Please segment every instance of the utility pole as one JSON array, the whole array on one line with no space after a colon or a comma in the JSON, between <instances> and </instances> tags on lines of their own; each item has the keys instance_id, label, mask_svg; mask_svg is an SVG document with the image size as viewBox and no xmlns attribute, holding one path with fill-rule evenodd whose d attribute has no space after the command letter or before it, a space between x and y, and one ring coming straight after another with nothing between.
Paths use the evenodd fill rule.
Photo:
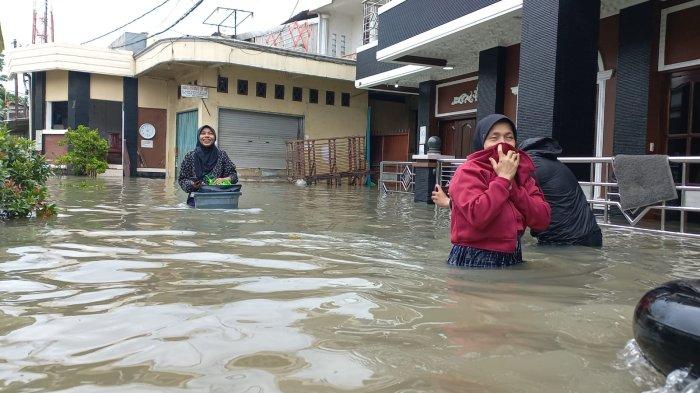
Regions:
<instances>
[{"instance_id":1,"label":"utility pole","mask_svg":"<svg viewBox=\"0 0 700 393\"><path fill-rule=\"evenodd\" d=\"M16 72L14 77L15 97L15 105L14 109L15 113L14 124L13 131L17 131L18 108L18 80L19 76ZM13 47L16 48L17 46L17 41L15 38L13 41Z\"/></svg>"}]
</instances>

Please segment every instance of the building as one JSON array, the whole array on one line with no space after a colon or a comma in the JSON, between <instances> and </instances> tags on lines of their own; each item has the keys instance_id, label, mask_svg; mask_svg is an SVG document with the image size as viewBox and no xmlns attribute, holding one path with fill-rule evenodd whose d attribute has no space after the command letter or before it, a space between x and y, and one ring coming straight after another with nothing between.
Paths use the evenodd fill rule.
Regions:
<instances>
[{"instance_id":1,"label":"building","mask_svg":"<svg viewBox=\"0 0 700 393\"><path fill-rule=\"evenodd\" d=\"M616 154L643 154L700 155L700 28L696 21L700 18L700 0L620 0L556 1L551 0L394 0L378 9L378 37L358 49L355 87L371 90L401 89L418 93L417 126L412 131L418 141L412 151L419 153L421 128L427 136L439 135L443 142L443 153L463 157L469 153L476 120L493 112L504 113L517 121L520 139L536 136L553 136L560 141L567 156L608 156ZM691 165L687 178L688 182L700 183L700 165ZM578 170L580 177L587 177L587 170Z\"/></svg>"},{"instance_id":2,"label":"building","mask_svg":"<svg viewBox=\"0 0 700 393\"><path fill-rule=\"evenodd\" d=\"M108 159L111 172L121 175L173 176L185 153L195 147L197 128L208 123L218 131L218 144L226 150L245 175L246 169L259 175L274 174L285 168L285 142L289 140L353 136L365 136L368 92L354 88L355 61L265 46L224 37L187 37L163 39L145 46L145 38L134 40L138 35L131 35L110 49L52 43L7 50L7 65L10 73L30 73L32 78L30 103L31 131L39 146L49 159L65 151L58 143L67 129L82 124L98 130L109 143ZM132 51L120 49L128 46Z\"/></svg>"}]
</instances>

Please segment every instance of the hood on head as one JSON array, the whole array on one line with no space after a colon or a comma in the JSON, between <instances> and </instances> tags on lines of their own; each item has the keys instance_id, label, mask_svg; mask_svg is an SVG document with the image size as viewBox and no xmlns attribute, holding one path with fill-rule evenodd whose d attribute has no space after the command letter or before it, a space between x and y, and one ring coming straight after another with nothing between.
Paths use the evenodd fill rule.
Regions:
<instances>
[{"instance_id":1,"label":"hood on head","mask_svg":"<svg viewBox=\"0 0 700 393\"><path fill-rule=\"evenodd\" d=\"M562 154L563 150L559 143L554 139L550 137L536 137L532 138L525 139L519 146L519 149L527 152L532 155L547 156L555 158Z\"/></svg>"},{"instance_id":2,"label":"hood on head","mask_svg":"<svg viewBox=\"0 0 700 393\"><path fill-rule=\"evenodd\" d=\"M506 116L501 114L491 114L482 119L477 123L476 128L473 139L473 151L483 150L485 141L490 131L496 123L503 121L509 122L513 130L515 136L517 141L517 131L514 122Z\"/></svg>"},{"instance_id":3,"label":"hood on head","mask_svg":"<svg viewBox=\"0 0 700 393\"><path fill-rule=\"evenodd\" d=\"M214 144L212 144L212 146L216 146L216 142L218 138L216 132L213 127L212 127L208 125L203 125L198 129L196 137L196 139L197 137L196 146L204 148L204 145L202 145L199 138L203 130L206 128L210 129L214 135Z\"/></svg>"}]
</instances>

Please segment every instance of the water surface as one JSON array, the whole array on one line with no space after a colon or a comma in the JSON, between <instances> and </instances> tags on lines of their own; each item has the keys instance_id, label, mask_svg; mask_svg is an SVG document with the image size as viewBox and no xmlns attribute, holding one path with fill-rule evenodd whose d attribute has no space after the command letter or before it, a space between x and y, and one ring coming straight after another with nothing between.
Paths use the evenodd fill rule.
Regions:
<instances>
[{"instance_id":1,"label":"water surface","mask_svg":"<svg viewBox=\"0 0 700 393\"><path fill-rule=\"evenodd\" d=\"M81 187L78 179L52 180L51 191L62 211L59 217L46 222L32 220L0 224L0 387L6 392L139 392L144 391L251 392L643 392L663 385L663 378L651 374L641 378L625 362L624 349L632 337L631 316L636 302L648 288L674 278L700 277L700 245L697 240L642 235L620 230L604 230L605 245L602 249L537 247L528 235L525 239L525 265L507 270L459 270L444 265L450 246L447 213L400 197L379 198L377 191L358 188L297 187L285 184L245 184L238 211L201 211L184 207L184 195L167 180L98 180L98 187Z\"/></svg>"}]
</instances>

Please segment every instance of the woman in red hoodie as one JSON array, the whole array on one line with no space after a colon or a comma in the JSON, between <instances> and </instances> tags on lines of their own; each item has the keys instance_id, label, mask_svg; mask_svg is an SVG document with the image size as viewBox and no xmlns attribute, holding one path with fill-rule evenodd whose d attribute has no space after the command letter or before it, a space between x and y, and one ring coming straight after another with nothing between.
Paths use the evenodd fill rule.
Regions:
<instances>
[{"instance_id":1,"label":"woman in red hoodie","mask_svg":"<svg viewBox=\"0 0 700 393\"><path fill-rule=\"evenodd\" d=\"M516 129L514 123L506 116L495 114L486 117L478 122L473 142L474 152L457 170L449 185L452 215L451 222L451 241L453 245L448 261L451 265L469 267L499 268L523 262L520 238L527 226L539 232L547 229L550 221L550 209L534 178L535 168L530 158L523 152L516 149Z\"/></svg>"}]
</instances>

